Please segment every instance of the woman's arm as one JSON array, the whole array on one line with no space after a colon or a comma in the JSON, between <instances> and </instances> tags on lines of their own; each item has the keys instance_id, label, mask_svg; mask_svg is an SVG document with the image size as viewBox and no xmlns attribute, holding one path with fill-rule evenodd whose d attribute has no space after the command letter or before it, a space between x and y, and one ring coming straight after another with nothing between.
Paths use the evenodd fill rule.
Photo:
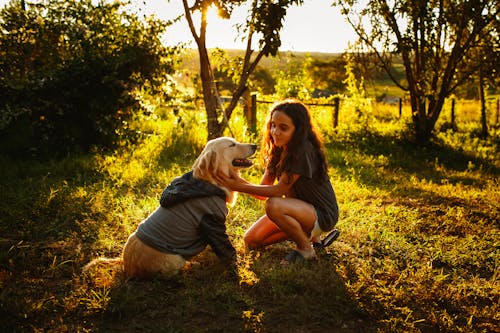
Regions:
<instances>
[{"instance_id":1,"label":"woman's arm","mask_svg":"<svg viewBox=\"0 0 500 333\"><path fill-rule=\"evenodd\" d=\"M265 171L260 183L262 185L273 185L275 180L275 177L270 175L270 174L267 168ZM262 200L266 200L267 198L268 197L264 196L254 194L251 196L253 196L257 199Z\"/></svg>"},{"instance_id":2,"label":"woman's arm","mask_svg":"<svg viewBox=\"0 0 500 333\"><path fill-rule=\"evenodd\" d=\"M277 197L289 194L294 182L301 176L297 174L292 174L291 176L283 175L277 184L274 184L274 177L270 176L266 169L266 171L259 185L251 183L241 178L237 175L232 175L228 178L221 175L223 185L228 187L235 191L250 194L258 198Z\"/></svg>"},{"instance_id":3,"label":"woman's arm","mask_svg":"<svg viewBox=\"0 0 500 333\"><path fill-rule=\"evenodd\" d=\"M220 175L220 177L218 177L218 181L223 185L231 189L231 190L235 190L234 188L238 183L242 184L253 185L245 179L241 178L238 174L232 174L231 177L225 177L225 175ZM261 180L261 184L272 185L274 181L274 179L265 174L264 175ZM268 197L253 194L252 196L260 200L266 200L267 198Z\"/></svg>"}]
</instances>

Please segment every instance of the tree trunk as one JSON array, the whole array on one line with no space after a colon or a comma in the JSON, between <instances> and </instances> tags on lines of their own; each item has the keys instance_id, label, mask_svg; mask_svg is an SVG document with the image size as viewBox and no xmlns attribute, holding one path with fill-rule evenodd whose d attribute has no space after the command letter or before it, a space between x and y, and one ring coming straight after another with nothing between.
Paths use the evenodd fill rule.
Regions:
<instances>
[{"instance_id":1,"label":"tree trunk","mask_svg":"<svg viewBox=\"0 0 500 333\"><path fill-rule=\"evenodd\" d=\"M479 72L479 92L481 104L481 127L482 125L481 137L485 140L488 136L487 118L486 113L486 105L484 89L484 79L482 73L481 69Z\"/></svg>"},{"instance_id":2,"label":"tree trunk","mask_svg":"<svg viewBox=\"0 0 500 333\"><path fill-rule=\"evenodd\" d=\"M426 117L424 117L420 119L415 123L414 122L415 134L415 139L417 143L421 144L425 144L429 142L432 136L433 129L434 129Z\"/></svg>"},{"instance_id":3,"label":"tree trunk","mask_svg":"<svg viewBox=\"0 0 500 333\"><path fill-rule=\"evenodd\" d=\"M218 93L210 63L207 49L203 47L198 47L200 60L200 70L202 85L203 95L207 117L208 140L210 140L222 136L224 128L224 122L218 122L218 109L221 109L220 101L218 97Z\"/></svg>"},{"instance_id":4,"label":"tree trunk","mask_svg":"<svg viewBox=\"0 0 500 333\"><path fill-rule=\"evenodd\" d=\"M417 143L421 144L425 144L429 142L432 137L436 122L442 109L444 102L444 97L438 97L438 99L430 99L426 104L426 98L418 96L417 99L417 103L415 103L417 110L414 109L412 104L413 123L415 132L415 139Z\"/></svg>"},{"instance_id":5,"label":"tree trunk","mask_svg":"<svg viewBox=\"0 0 500 333\"><path fill-rule=\"evenodd\" d=\"M193 22L190 9L186 0L182 0L187 21L192 34L197 44L200 64L200 72L205 108L207 116L207 120L208 140L216 138L222 135L226 122L224 119L220 122L218 120L218 110L222 110L222 107L210 62L210 60L206 46L206 34L208 3L202 3L203 8L201 10L201 23L199 36L196 32Z\"/></svg>"},{"instance_id":6,"label":"tree trunk","mask_svg":"<svg viewBox=\"0 0 500 333\"><path fill-rule=\"evenodd\" d=\"M207 114L207 120L208 140L212 139L217 137L219 124L217 120L217 106L218 100L214 97L216 96L213 92L214 89L213 84L214 81L211 74L210 63L208 60L208 55L204 49L204 52L200 51L200 64L201 84L203 91L203 100L205 103L205 110Z\"/></svg>"},{"instance_id":7,"label":"tree trunk","mask_svg":"<svg viewBox=\"0 0 500 333\"><path fill-rule=\"evenodd\" d=\"M421 97L415 93L410 95L414 100L412 104L412 116L413 126L415 133L415 138L416 142L420 144L427 142L430 138L431 133L430 132L427 124L427 120L426 113L427 115L425 99Z\"/></svg>"}]
</instances>

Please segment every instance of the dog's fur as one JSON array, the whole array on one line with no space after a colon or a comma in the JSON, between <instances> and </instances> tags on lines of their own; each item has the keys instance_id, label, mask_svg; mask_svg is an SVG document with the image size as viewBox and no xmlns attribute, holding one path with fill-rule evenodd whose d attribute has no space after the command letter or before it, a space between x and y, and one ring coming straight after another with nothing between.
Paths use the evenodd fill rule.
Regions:
<instances>
[{"instance_id":1,"label":"dog's fur","mask_svg":"<svg viewBox=\"0 0 500 333\"><path fill-rule=\"evenodd\" d=\"M252 163L247 158L253 155L256 149L256 145L252 144L240 143L231 138L226 137L222 137L209 141L193 165L193 177L213 184L223 189L226 194L226 204L233 205L236 199L237 193L218 184L215 175L220 174L229 175L232 173L238 173L239 168L244 167L249 167ZM152 272L159 273L164 276L168 277L176 273L183 268L186 262L182 257L174 254L163 253L145 244L136 236L134 231L129 237L123 249L122 256L118 258L98 258L93 260L83 268L83 271L87 271L94 267L110 267L122 266L127 277L148 277L152 275Z\"/></svg>"},{"instance_id":2,"label":"dog's fur","mask_svg":"<svg viewBox=\"0 0 500 333\"><path fill-rule=\"evenodd\" d=\"M242 144L231 138L225 137L221 137L208 142L204 149L195 162L193 166L193 177L206 181L222 188L226 193L226 200L229 205L234 205L236 199L237 193L219 184L214 176L218 174L223 174L230 177L230 173L237 173L240 167L249 167L252 163L246 159L255 153L255 145L251 144Z\"/></svg>"}]
</instances>

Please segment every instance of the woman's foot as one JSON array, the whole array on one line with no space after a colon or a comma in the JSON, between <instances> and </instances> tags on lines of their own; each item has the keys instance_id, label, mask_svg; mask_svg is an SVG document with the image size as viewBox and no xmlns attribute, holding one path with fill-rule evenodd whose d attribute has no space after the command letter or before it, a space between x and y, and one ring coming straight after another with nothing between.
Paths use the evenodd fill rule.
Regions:
<instances>
[{"instance_id":1,"label":"woman's foot","mask_svg":"<svg viewBox=\"0 0 500 333\"><path fill-rule=\"evenodd\" d=\"M315 260L317 259L316 254L314 250L314 248L310 247L312 248L307 250L303 250L297 249L293 250L286 255L280 263L282 265L287 265L291 263L299 263L310 260Z\"/></svg>"}]
</instances>

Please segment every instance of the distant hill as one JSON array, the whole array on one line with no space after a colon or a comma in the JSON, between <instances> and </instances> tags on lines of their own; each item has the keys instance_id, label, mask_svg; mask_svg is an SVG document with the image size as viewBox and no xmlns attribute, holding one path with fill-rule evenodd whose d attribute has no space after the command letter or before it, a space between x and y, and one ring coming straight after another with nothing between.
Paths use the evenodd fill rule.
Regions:
<instances>
[{"instance_id":1,"label":"distant hill","mask_svg":"<svg viewBox=\"0 0 500 333\"><path fill-rule=\"evenodd\" d=\"M299 62L309 56L314 59L325 61L342 55L342 53L305 52L285 51L280 51L276 57L265 57L259 62L259 66L267 69L272 72L276 70L283 70L287 68L287 65L291 58ZM198 69L199 64L198 59L198 49L190 48L185 50L182 59L181 69ZM224 49L230 57L244 56L244 50L236 49Z\"/></svg>"},{"instance_id":2,"label":"distant hill","mask_svg":"<svg viewBox=\"0 0 500 333\"><path fill-rule=\"evenodd\" d=\"M326 62L342 55L342 53L305 52L304 52L282 51L275 57L264 57L260 62L258 66L265 69L274 76L281 71L287 71L292 63L300 65L308 56L315 60ZM366 88L369 95L376 97L391 96L402 97L404 94L391 80L386 73L380 72L373 75L373 81L365 80ZM198 71L199 67L198 53L197 49L192 48L184 50L180 67L181 70L189 71ZM396 60L394 64L394 69L397 74L396 77L404 78L404 68L401 62ZM244 50L234 49L224 49L230 57L244 56Z\"/></svg>"}]
</instances>

